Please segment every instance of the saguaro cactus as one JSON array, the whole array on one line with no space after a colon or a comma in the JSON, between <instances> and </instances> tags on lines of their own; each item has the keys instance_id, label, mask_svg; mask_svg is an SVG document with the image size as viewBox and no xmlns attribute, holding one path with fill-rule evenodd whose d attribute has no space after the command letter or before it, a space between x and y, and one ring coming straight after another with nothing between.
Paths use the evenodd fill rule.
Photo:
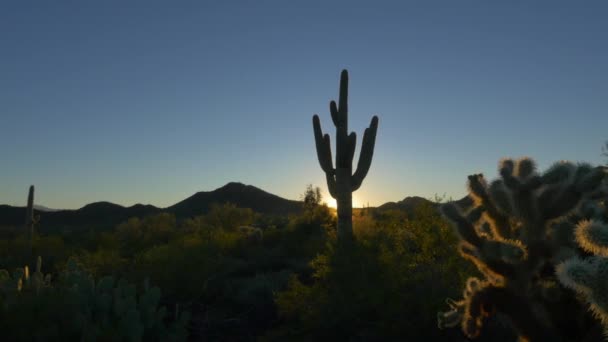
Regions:
<instances>
[{"instance_id":1,"label":"saguaro cactus","mask_svg":"<svg viewBox=\"0 0 608 342\"><path fill-rule=\"evenodd\" d=\"M28 199L27 204L25 222L25 228L28 236L29 244L29 249L27 252L28 262L29 262L32 254L33 246L33 241L34 227L36 223L38 223L39 218L34 216L34 207L33 209L34 201L34 187L32 184L29 189Z\"/></svg>"},{"instance_id":2,"label":"saguaro cactus","mask_svg":"<svg viewBox=\"0 0 608 342\"><path fill-rule=\"evenodd\" d=\"M330 101L330 111L333 122L336 128L336 167L333 166L329 134L323 134L318 115L313 115L313 125L317 154L321 168L325 172L329 193L337 201L338 221L338 238L342 240L352 238L352 192L356 191L361 185L363 180L367 174L371 164L373 154L378 123L378 116L373 116L369 127L365 129L361 151L356 171L352 174L352 164L356 143L356 135L353 131L348 135L348 72L344 69L341 74L339 100L338 107L334 101Z\"/></svg>"}]
</instances>

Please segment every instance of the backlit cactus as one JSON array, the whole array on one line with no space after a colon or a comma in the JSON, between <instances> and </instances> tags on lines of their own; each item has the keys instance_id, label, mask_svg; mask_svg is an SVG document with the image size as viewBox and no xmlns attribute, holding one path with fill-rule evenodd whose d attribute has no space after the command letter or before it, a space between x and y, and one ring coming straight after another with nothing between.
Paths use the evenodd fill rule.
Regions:
<instances>
[{"instance_id":1,"label":"backlit cactus","mask_svg":"<svg viewBox=\"0 0 608 342\"><path fill-rule=\"evenodd\" d=\"M577 256L571 258L563 262L557 266L557 274L558 278L564 286L572 289L581 295L587 302L595 317L599 319L605 327L605 331L608 333L608 225L599 219L582 221L576 226L575 234L576 240L581 249L593 255L584 259Z\"/></svg>"},{"instance_id":2,"label":"backlit cactus","mask_svg":"<svg viewBox=\"0 0 608 342\"><path fill-rule=\"evenodd\" d=\"M472 338L479 336L485 320L497 312L507 315L522 341L581 341L598 321L584 320L586 309L566 287L574 289L585 297L602 325L608 326L608 261L608 227L605 223L605 209L602 200L606 197L605 170L601 167L563 162L554 165L542 175L536 172L534 162L526 157L516 161L509 159L502 160L499 167L500 178L488 184L481 174L469 176L469 196L472 201L472 206L460 207L453 202L441 206L442 214L450 220L461 240L458 249L461 255L474 263L486 279L470 278L461 301L448 300L451 310L437 314L440 328L460 325L465 334ZM592 257L584 257L590 252Z\"/></svg>"},{"instance_id":3,"label":"backlit cactus","mask_svg":"<svg viewBox=\"0 0 608 342\"><path fill-rule=\"evenodd\" d=\"M336 199L338 215L338 238L343 240L352 238L352 192L356 191L361 185L370 168L373 154L378 123L378 116L373 116L369 127L365 130L359 159L356 171L352 173L352 165L356 143L356 136L354 132L348 133L348 72L344 69L341 74L339 101L338 105L332 100L330 104L330 111L333 122L336 128L336 167L333 166L329 134L323 134L318 115L313 115L313 125L317 154L320 165L325 174L329 192L332 197Z\"/></svg>"}]
</instances>

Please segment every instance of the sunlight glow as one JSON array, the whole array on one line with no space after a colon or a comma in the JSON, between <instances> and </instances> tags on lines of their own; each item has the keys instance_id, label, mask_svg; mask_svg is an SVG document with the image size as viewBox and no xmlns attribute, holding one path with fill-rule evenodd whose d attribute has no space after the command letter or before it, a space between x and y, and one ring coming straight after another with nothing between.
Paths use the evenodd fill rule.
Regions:
<instances>
[{"instance_id":1,"label":"sunlight glow","mask_svg":"<svg viewBox=\"0 0 608 342\"><path fill-rule=\"evenodd\" d=\"M323 202L327 203L328 207L333 208L337 208L337 203L335 199L331 197L328 193L324 193L326 194L323 194ZM353 194L352 201L353 208L359 208L363 206L362 202Z\"/></svg>"}]
</instances>

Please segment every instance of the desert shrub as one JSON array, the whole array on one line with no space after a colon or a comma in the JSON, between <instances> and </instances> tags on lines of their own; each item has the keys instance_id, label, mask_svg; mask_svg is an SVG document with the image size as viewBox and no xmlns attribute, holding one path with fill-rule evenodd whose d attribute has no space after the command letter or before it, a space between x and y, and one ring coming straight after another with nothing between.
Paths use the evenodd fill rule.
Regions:
<instances>
[{"instance_id":1,"label":"desert shrub","mask_svg":"<svg viewBox=\"0 0 608 342\"><path fill-rule=\"evenodd\" d=\"M115 275L123 277L128 275L131 271L130 270L132 264L128 258L123 257L118 249L114 248L100 248L93 252L83 251L73 257L89 272L89 273L96 277L108 275Z\"/></svg>"},{"instance_id":2,"label":"desert shrub","mask_svg":"<svg viewBox=\"0 0 608 342\"><path fill-rule=\"evenodd\" d=\"M52 235L43 235L35 234L32 241L32 245L33 255L38 255L44 257L46 268L49 272L54 272L58 263L62 263L66 261L73 249L66 245L62 236ZM10 239L0 240L0 268L13 269L27 264L33 267L36 261L32 258L28 259L29 253L29 240L22 234Z\"/></svg>"},{"instance_id":3,"label":"desert shrub","mask_svg":"<svg viewBox=\"0 0 608 342\"><path fill-rule=\"evenodd\" d=\"M176 220L174 215L167 213L160 213L160 214L149 216L142 219L138 218L132 218L120 224L116 228L116 235L119 241L123 255L133 255L146 248L161 244L166 244L176 233Z\"/></svg>"},{"instance_id":4,"label":"desert shrub","mask_svg":"<svg viewBox=\"0 0 608 342\"><path fill-rule=\"evenodd\" d=\"M29 262L27 259L27 252L26 252L29 248L29 242L23 234L10 239L0 240L0 268L11 269L23 265Z\"/></svg>"},{"instance_id":5,"label":"desert shrub","mask_svg":"<svg viewBox=\"0 0 608 342\"><path fill-rule=\"evenodd\" d=\"M261 229L251 227L240 229L235 224L251 223L254 217L234 206L227 205L222 207L217 207L210 217L204 216L182 221L179 229L180 233L167 243L147 248L137 254L130 276L134 280L146 275L163 289L166 301L191 310L193 315L193 333L200 339L235 339L260 335L276 321L276 306L274 302L274 294L287 288L288 277L294 273L310 273L309 261L322 250L331 231L335 229L335 217L329 208L321 206L304 214L292 216L284 228L271 227L262 229L263 239L252 240L247 232ZM235 220L223 219L231 212L240 212Z\"/></svg>"},{"instance_id":6,"label":"desert shrub","mask_svg":"<svg viewBox=\"0 0 608 342\"><path fill-rule=\"evenodd\" d=\"M251 225L256 219L257 215L249 208L239 208L235 205L230 203L226 203L221 205L217 204L213 204L210 210L204 217L205 222L210 226L216 229L220 229L224 231L234 231L240 226L244 226Z\"/></svg>"},{"instance_id":7,"label":"desert shrub","mask_svg":"<svg viewBox=\"0 0 608 342\"><path fill-rule=\"evenodd\" d=\"M181 238L164 245L154 247L142 253L138 259L135 272L142 275L148 274L151 280L163 288L167 296L177 301L197 300L203 298L208 282L213 276L226 271L223 265L224 255L223 250L235 243L236 236L227 235L221 232L216 232L213 239L207 239L194 235Z\"/></svg>"},{"instance_id":8,"label":"desert shrub","mask_svg":"<svg viewBox=\"0 0 608 342\"><path fill-rule=\"evenodd\" d=\"M401 222L400 226L387 226L379 225L368 219L356 221L357 242L337 244L334 239L330 239L327 248L311 262L314 272L312 284L307 284L294 275L290 279L288 289L277 294L276 299L281 321L275 329L266 336L266 340L324 340L359 341L423 339L439 338L446 334L436 331L436 315L434 310L443 304L442 295L455 295L469 272L457 255L453 246L456 238L446 223L432 207L419 207L415 219Z\"/></svg>"}]
</instances>

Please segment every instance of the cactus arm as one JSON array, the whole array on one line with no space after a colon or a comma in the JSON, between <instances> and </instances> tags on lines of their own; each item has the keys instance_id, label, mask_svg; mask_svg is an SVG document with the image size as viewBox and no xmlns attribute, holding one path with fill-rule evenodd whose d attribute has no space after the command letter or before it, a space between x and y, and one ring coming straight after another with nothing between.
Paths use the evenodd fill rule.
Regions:
<instances>
[{"instance_id":1,"label":"cactus arm","mask_svg":"<svg viewBox=\"0 0 608 342\"><path fill-rule=\"evenodd\" d=\"M336 127L340 126L340 118L338 109L336 104L335 101L331 101L330 104L330 110L332 121Z\"/></svg>"},{"instance_id":2,"label":"cactus arm","mask_svg":"<svg viewBox=\"0 0 608 342\"><path fill-rule=\"evenodd\" d=\"M608 224L607 224L600 220L582 220L577 225L575 232L575 239L580 248L590 253L606 258L608 257Z\"/></svg>"},{"instance_id":3,"label":"cactus arm","mask_svg":"<svg viewBox=\"0 0 608 342\"><path fill-rule=\"evenodd\" d=\"M348 127L348 115L347 117L348 109L348 83L349 79L347 70L343 70L341 73L340 85L339 102L339 116L340 122L344 127Z\"/></svg>"},{"instance_id":4,"label":"cactus arm","mask_svg":"<svg viewBox=\"0 0 608 342\"><path fill-rule=\"evenodd\" d=\"M492 222L491 227L494 234L501 238L512 238L511 229L508 221L508 217L504 215L497 209L488 192L487 186L482 174L475 174L468 176L468 187L474 200L478 202L482 205L491 221Z\"/></svg>"},{"instance_id":5,"label":"cactus arm","mask_svg":"<svg viewBox=\"0 0 608 342\"><path fill-rule=\"evenodd\" d=\"M458 208L454 204L450 203L446 203L440 207L441 213L452 222L456 232L460 237L460 238L476 248L481 248L483 243L483 239L479 236L474 227L460 212Z\"/></svg>"},{"instance_id":6,"label":"cactus arm","mask_svg":"<svg viewBox=\"0 0 608 342\"><path fill-rule=\"evenodd\" d=\"M324 172L329 175L333 175L334 173L331 151L330 144L330 138L328 134L323 135L320 123L319 117L315 114L313 117L313 126L316 146L318 159L321 167Z\"/></svg>"},{"instance_id":7,"label":"cactus arm","mask_svg":"<svg viewBox=\"0 0 608 342\"><path fill-rule=\"evenodd\" d=\"M328 190L330 194L333 198L337 198L337 188L336 181L334 176L326 173L326 179L328 187Z\"/></svg>"},{"instance_id":8,"label":"cactus arm","mask_svg":"<svg viewBox=\"0 0 608 342\"><path fill-rule=\"evenodd\" d=\"M539 317L537 311L525 297L502 288L489 285L475 291L467 301L463 318L462 325L463 330L469 338L474 338L479 336L483 322L489 315L495 311L503 312L509 317L521 340L530 341L562 341L561 337L555 333L554 327L548 322Z\"/></svg>"},{"instance_id":9,"label":"cactus arm","mask_svg":"<svg viewBox=\"0 0 608 342\"><path fill-rule=\"evenodd\" d=\"M348 74L346 70L343 70L341 74L340 85L339 102L338 106L335 101L330 101L330 111L333 123L337 127L347 127L348 123L348 107L347 103L348 99Z\"/></svg>"},{"instance_id":10,"label":"cactus arm","mask_svg":"<svg viewBox=\"0 0 608 342\"><path fill-rule=\"evenodd\" d=\"M356 170L352 177L351 185L352 187L352 191L356 191L361 185L363 180L367 174L371 165L374 149L376 136L378 125L378 117L374 116L372 119L369 127L365 129L362 144L360 155Z\"/></svg>"}]
</instances>

